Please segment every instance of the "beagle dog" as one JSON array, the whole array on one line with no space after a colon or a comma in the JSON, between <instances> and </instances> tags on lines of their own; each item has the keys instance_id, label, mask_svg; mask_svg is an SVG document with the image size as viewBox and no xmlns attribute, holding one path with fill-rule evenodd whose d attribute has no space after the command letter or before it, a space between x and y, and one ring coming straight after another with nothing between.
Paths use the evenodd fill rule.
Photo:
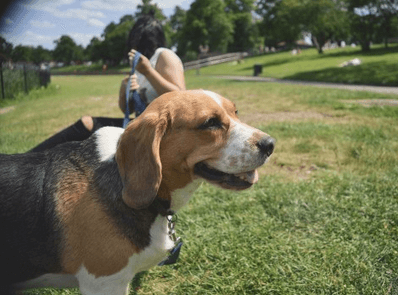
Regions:
<instances>
[{"instance_id":1,"label":"beagle dog","mask_svg":"<svg viewBox=\"0 0 398 295\"><path fill-rule=\"evenodd\" d=\"M156 265L163 260L174 245L168 234L168 223L165 212L169 210L176 212L187 202L195 190L203 180L229 190L242 190L251 187L258 179L257 168L264 164L274 150L274 139L262 132L239 121L235 104L223 97L210 91L192 90L164 94L151 103L143 114L130 123L126 129L111 127L102 128L85 141L65 143L45 152L8 155L0 155L0 265L1 269L0 282L2 291L15 287L20 288L35 287L43 285L65 287L78 285L82 294L126 294L131 280L135 274Z\"/></svg>"}]
</instances>

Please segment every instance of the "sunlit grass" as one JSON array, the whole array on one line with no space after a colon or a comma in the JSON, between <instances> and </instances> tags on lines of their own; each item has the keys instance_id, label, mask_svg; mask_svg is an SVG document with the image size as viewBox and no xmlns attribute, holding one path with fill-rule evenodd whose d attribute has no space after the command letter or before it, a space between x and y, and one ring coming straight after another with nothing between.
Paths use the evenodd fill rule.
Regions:
<instances>
[{"instance_id":1,"label":"sunlit grass","mask_svg":"<svg viewBox=\"0 0 398 295\"><path fill-rule=\"evenodd\" d=\"M282 52L265 54L260 56L246 58L240 63L234 62L217 65L200 69L201 75L236 75L253 76L253 66L256 64L262 65L262 72L259 76L288 79L311 81L334 82L352 84L385 85L398 85L398 45L391 45L386 49L381 45L375 45L369 53L363 53L359 47L354 48L348 47L329 50L320 56L315 49L303 50L300 55L293 55L289 52ZM338 67L344 62L355 58L359 58L362 62L360 66L350 67ZM196 74L196 70L192 70L188 72L191 76Z\"/></svg>"},{"instance_id":2,"label":"sunlit grass","mask_svg":"<svg viewBox=\"0 0 398 295\"><path fill-rule=\"evenodd\" d=\"M347 104L343 101L363 99L397 99L398 96L268 83L233 82L188 74L187 81L188 88L204 88L220 93L236 102L241 119L276 137L276 149L270 160L260 171L260 182L248 191L236 193L215 188L207 184L202 185L186 208L179 213L177 232L185 241L179 262L175 266L156 267L137 276L133 282L131 294L381 294L394 294L398 289L398 169L398 122L397 107L376 107L368 108L355 104ZM122 76L108 77L52 77L52 87L41 91L40 96L16 100L11 111L0 116L0 151L8 153L24 152L52 134L74 122L82 115L122 116L117 106L117 94ZM77 290L64 290L44 289L25 293L56 295L79 294Z\"/></svg>"}]
</instances>

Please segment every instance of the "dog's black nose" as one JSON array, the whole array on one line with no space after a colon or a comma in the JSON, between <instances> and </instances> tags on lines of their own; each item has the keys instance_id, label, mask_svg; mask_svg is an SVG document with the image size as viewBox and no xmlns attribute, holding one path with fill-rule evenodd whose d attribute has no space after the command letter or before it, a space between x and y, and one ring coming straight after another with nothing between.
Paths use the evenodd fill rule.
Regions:
<instances>
[{"instance_id":1,"label":"dog's black nose","mask_svg":"<svg viewBox=\"0 0 398 295\"><path fill-rule=\"evenodd\" d=\"M264 137L260 139L257 143L257 147L259 148L261 152L268 156L270 156L273 152L275 144L275 139L269 136L264 136Z\"/></svg>"}]
</instances>

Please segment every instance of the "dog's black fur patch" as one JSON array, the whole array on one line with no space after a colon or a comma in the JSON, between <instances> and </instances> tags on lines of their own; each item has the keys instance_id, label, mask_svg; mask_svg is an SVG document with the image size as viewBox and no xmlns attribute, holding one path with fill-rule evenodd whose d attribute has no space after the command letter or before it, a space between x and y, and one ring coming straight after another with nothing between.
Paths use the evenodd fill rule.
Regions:
<instances>
[{"instance_id":1,"label":"dog's black fur patch","mask_svg":"<svg viewBox=\"0 0 398 295\"><path fill-rule=\"evenodd\" d=\"M72 142L61 144L44 152L9 155L0 154L0 271L4 274L0 276L0 290L5 290L14 283L21 282L49 273L56 273L61 271L61 254L63 242L63 226L60 219L57 215L55 195L58 189L57 185L71 172L86 176L90 175L88 186L97 193L93 196L99 202L121 231L133 244L142 249L148 246L151 242L150 229L159 212L154 205L142 210L133 210L123 202L121 195L123 186L115 158L100 163L98 153L96 149L96 133L87 140L80 142Z\"/></svg>"},{"instance_id":2,"label":"dog's black fur patch","mask_svg":"<svg viewBox=\"0 0 398 295\"><path fill-rule=\"evenodd\" d=\"M54 160L54 155L50 153L29 153L16 155L0 155L0 235L2 242L0 242L0 265L2 273L1 278L3 285L9 284L35 277L48 272L55 272L60 271L59 256L59 247L61 239L61 231L55 209L55 203L53 197L56 176L57 172L51 164Z\"/></svg>"}]
</instances>

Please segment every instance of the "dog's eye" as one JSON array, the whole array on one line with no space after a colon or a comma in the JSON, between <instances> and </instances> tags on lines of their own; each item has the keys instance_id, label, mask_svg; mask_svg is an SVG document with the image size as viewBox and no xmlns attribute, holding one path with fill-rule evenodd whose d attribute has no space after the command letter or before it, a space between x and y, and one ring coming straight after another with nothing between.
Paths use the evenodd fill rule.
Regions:
<instances>
[{"instance_id":1,"label":"dog's eye","mask_svg":"<svg viewBox=\"0 0 398 295\"><path fill-rule=\"evenodd\" d=\"M204 123L199 126L199 129L203 130L208 129L217 129L222 127L222 124L218 118L214 117L212 118L207 119Z\"/></svg>"},{"instance_id":2,"label":"dog's eye","mask_svg":"<svg viewBox=\"0 0 398 295\"><path fill-rule=\"evenodd\" d=\"M235 115L238 115L239 111L237 110L235 110Z\"/></svg>"}]
</instances>

